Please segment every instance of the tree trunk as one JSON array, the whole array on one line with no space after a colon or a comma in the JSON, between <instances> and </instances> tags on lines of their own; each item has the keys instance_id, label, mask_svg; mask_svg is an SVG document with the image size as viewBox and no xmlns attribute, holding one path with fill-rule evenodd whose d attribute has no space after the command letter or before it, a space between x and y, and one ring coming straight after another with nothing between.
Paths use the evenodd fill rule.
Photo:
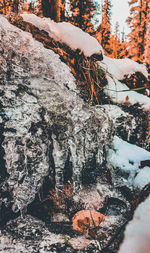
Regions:
<instances>
[{"instance_id":1,"label":"tree trunk","mask_svg":"<svg viewBox=\"0 0 150 253\"><path fill-rule=\"evenodd\" d=\"M41 7L43 12L43 16L48 17L49 17L56 22L60 22L61 20L59 19L61 19L60 15L61 17L60 12L60 7L61 1L59 0L42 0L42 5Z\"/></svg>"}]
</instances>

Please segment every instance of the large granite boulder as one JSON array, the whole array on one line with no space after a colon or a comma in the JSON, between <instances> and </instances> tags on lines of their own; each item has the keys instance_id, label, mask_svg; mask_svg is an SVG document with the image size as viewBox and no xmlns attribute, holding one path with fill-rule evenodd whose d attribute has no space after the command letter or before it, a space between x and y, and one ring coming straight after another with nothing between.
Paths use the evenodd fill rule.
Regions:
<instances>
[{"instance_id":1,"label":"large granite boulder","mask_svg":"<svg viewBox=\"0 0 150 253\"><path fill-rule=\"evenodd\" d=\"M59 56L52 51L44 48L42 44L34 40L31 34L24 32L10 24L2 15L0 18L0 54L1 104L0 120L1 134L1 168L0 172L1 188L1 193L9 192L13 211L15 212L26 209L27 205L32 202L43 183L43 179L47 176L50 176L55 184L56 188L61 190L64 180L64 174L67 174L68 164L71 171L66 180L72 180L75 190L79 189L82 185L82 178L92 170L99 170L106 161L106 152L112 139L112 135L111 122L103 109L97 111L84 102L78 95L75 80L68 67L60 61ZM8 202L6 197L4 205Z\"/></svg>"}]
</instances>

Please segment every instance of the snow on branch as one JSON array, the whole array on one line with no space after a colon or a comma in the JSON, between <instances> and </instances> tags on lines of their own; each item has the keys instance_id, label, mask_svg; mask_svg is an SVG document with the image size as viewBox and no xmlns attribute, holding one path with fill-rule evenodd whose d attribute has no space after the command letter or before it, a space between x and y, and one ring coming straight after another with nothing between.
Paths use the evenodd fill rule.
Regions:
<instances>
[{"instance_id":1,"label":"snow on branch","mask_svg":"<svg viewBox=\"0 0 150 253\"><path fill-rule=\"evenodd\" d=\"M27 14L25 13L21 15L24 21L31 23L40 29L46 31L49 35L52 38L56 41L58 41L67 45L73 50L76 51L74 50L80 49L82 53L83 52L85 56L89 57L93 55L94 54L96 54L100 56L99 60L103 59L103 50L101 46L98 41L87 33L83 31L79 28L75 26L70 23L65 22L57 23L53 21L49 18L40 18L33 14Z\"/></svg>"},{"instance_id":2,"label":"snow on branch","mask_svg":"<svg viewBox=\"0 0 150 253\"><path fill-rule=\"evenodd\" d=\"M138 93L135 91L131 90L124 84L119 81L115 78L113 78L108 75L107 76L108 84L109 85L105 86L104 93L111 98L112 101L116 103L122 103L129 102L130 104L134 104L139 103L143 109L144 108L146 110L150 110L150 98L145 95Z\"/></svg>"},{"instance_id":3,"label":"snow on branch","mask_svg":"<svg viewBox=\"0 0 150 253\"><path fill-rule=\"evenodd\" d=\"M127 75L128 77L130 76L136 72L141 72L147 79L148 77L148 72L145 65L144 64L140 64L132 60L127 58L123 59L113 59L106 56L105 55L103 61L99 63L101 67L102 67L107 71L114 77L119 80L123 80Z\"/></svg>"},{"instance_id":4,"label":"snow on branch","mask_svg":"<svg viewBox=\"0 0 150 253\"><path fill-rule=\"evenodd\" d=\"M126 84L121 83L119 80L123 80L124 78L128 77L137 72L139 72L143 74L147 79L148 77L148 72L145 65L144 64L140 64L130 59L124 58L126 59L114 59L104 56L104 57L103 61L99 62L98 63L100 67L104 69L107 73L107 77L108 85L105 87L104 92L106 95L110 97L113 102L119 103L123 103L128 102L132 104L134 104L139 103L144 109L149 110L150 108L150 98L144 95L140 94L133 90L128 88Z\"/></svg>"},{"instance_id":5,"label":"snow on branch","mask_svg":"<svg viewBox=\"0 0 150 253\"><path fill-rule=\"evenodd\" d=\"M150 108L150 98L144 95L140 94L135 91L129 89L126 85L121 83L119 80L122 80L126 77L138 72L142 73L147 79L148 73L145 64L140 64L130 59L114 59L107 57L103 54L103 48L96 39L83 31L79 28L69 23L65 22L57 23L53 21L49 18L41 18L33 14L25 13L18 16L19 20L17 22L17 16L12 20L10 22L22 29L31 32L34 38L39 41L43 43L44 47L51 49L62 57L62 60L71 68L72 72L76 78L80 88L80 82L85 84L87 91L83 92L86 100L87 100L86 92L89 97L91 93L91 102L95 97L97 103L104 98L105 101L105 95L109 97L113 102L118 103L122 103L129 102L130 104L134 104L139 103L144 109L149 110ZM99 61L95 65L91 61L86 60L83 58L93 56ZM84 66L81 65L82 60L79 54L75 54L78 48L82 53L84 64L87 61L87 64ZM106 76L105 81L103 80L103 76ZM92 63L91 67L90 62Z\"/></svg>"}]
</instances>

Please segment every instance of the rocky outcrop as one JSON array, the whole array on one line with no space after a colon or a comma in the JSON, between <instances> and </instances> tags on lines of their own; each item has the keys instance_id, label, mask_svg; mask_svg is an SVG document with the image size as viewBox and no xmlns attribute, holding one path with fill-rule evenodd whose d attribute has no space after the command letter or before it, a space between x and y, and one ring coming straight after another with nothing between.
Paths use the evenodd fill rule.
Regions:
<instances>
[{"instance_id":1,"label":"rocky outcrop","mask_svg":"<svg viewBox=\"0 0 150 253\"><path fill-rule=\"evenodd\" d=\"M0 45L1 55L0 59L1 63L1 70L0 74L1 82L1 136L2 140L1 147L1 159L3 164L4 178L1 174L1 191L9 190L12 200L12 207L14 212L21 210L26 209L27 205L32 202L43 183L43 179L47 176L51 176L52 180L55 184L57 189L61 189L64 179L64 171L67 171L69 162L70 170L70 175L68 179L72 180L75 190L79 189L82 184L82 177L84 177L84 173L90 173L91 167L94 163L94 168L99 170L105 162L105 154L112 137L111 122L103 110L98 111L86 104L79 98L74 79L68 67L60 61L59 56L50 50L46 49L38 42L34 40L30 34L22 31L9 24L5 17L0 17L0 34L1 38Z\"/></svg>"},{"instance_id":2,"label":"rocky outcrop","mask_svg":"<svg viewBox=\"0 0 150 253\"><path fill-rule=\"evenodd\" d=\"M82 209L97 210L108 216L105 222L98 227L94 236L108 246L112 244L111 237L119 226L126 222L127 214L130 210L130 205L112 182L114 170L108 170L111 165L107 163L107 152L113 142L114 133L123 139L147 149L149 148L148 138L146 135L142 136L143 124L141 115L139 125L137 125L140 111L143 116L143 110L139 108L136 114L132 113L133 108L137 109L135 105L122 105L90 106L81 99L75 80L70 70L60 59L56 53L60 54L64 45L57 44L49 37L47 33L24 21L18 17L13 19L9 18L10 22L24 30L25 32L10 24L4 17L0 15L0 94L1 98L0 107L0 157L1 161L0 176L0 224L2 228L0 244L0 251L5 252L17 253L18 249L24 252L43 252L47 251L56 252L71 252L70 246L76 249L88 248L90 252L97 252L96 248L100 248L100 244L86 235L75 234L70 227L68 238L62 236L69 228L74 213ZM48 227L42 222L28 215L24 217L26 210L31 214L31 209L42 208L37 211L42 212L47 203L47 210L52 205L52 197L57 207L54 213L48 216L52 223L66 223L68 228L56 235L57 229L52 224ZM52 196L47 198L36 205L37 196L41 188L45 186L48 179L49 188L55 188ZM66 203L61 203L63 208L59 208L58 197L61 191ZM67 57L72 55L71 49L65 47L66 57L62 57L67 63ZM68 188L64 189L64 183L69 183L74 192L70 195ZM116 252L119 244L119 240L110 248ZM145 111L144 117L148 116ZM69 199L66 199L65 192Z\"/></svg>"}]
</instances>

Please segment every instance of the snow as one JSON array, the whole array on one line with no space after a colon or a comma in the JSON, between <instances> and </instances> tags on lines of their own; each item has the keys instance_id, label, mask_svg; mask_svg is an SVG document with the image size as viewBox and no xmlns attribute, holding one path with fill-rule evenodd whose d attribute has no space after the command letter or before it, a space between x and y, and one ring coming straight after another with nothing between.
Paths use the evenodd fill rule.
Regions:
<instances>
[{"instance_id":1,"label":"snow","mask_svg":"<svg viewBox=\"0 0 150 253\"><path fill-rule=\"evenodd\" d=\"M141 71L143 75L147 76L147 71L144 65L135 62L129 59L112 59L108 57L104 56L104 60L98 63L111 73L107 75L108 84L103 91L115 102L120 103L124 103L127 96L129 100L129 103L133 104L137 103L141 104L143 108L150 109L150 98L147 97L129 89L126 85L118 81L118 79L123 79L125 75L130 75L136 71ZM79 48L87 55L98 52L102 52L103 50L101 46L96 39L84 32L80 29L74 26L69 23L64 22L60 23L56 23L48 18L40 18L33 14L28 14L24 13L22 16L24 20L31 23L39 28L39 29L47 31L51 37L64 42L70 46L75 50L75 49ZM129 181L133 183L133 179L135 187L142 187L141 185L145 184L144 177L146 169L140 170L139 165L142 160L150 159L150 153L147 151L134 145L128 143L122 140L115 136L113 144L113 148L109 150L107 158L115 168L119 168L124 171L129 172L130 176ZM60 71L60 62L59 57L50 50L44 49L40 42L35 41L29 33L26 34L19 29L15 27L22 34L22 38L25 42L28 38L31 46L35 47L35 42L37 45L37 54L42 54L45 61L48 61L49 57L56 57L54 67L55 69L59 68L59 71L55 71L58 73L56 78L59 83L69 83L69 87L76 91L75 84L72 88L71 84L75 82L74 81L71 74L69 68L65 64L61 68L63 70L65 66L65 73L62 75L62 71L64 70ZM110 117L121 115L126 116L124 112L113 106L106 105L110 107L109 111L106 109ZM15 32L12 27L9 23L5 18L1 17L0 22L2 28L5 21L5 28L6 26L8 31ZM143 178L140 186L139 181L140 176ZM137 176L134 181L135 173L140 172ZM64 76L64 80L62 80L62 76Z\"/></svg>"},{"instance_id":2,"label":"snow","mask_svg":"<svg viewBox=\"0 0 150 253\"><path fill-rule=\"evenodd\" d=\"M148 77L148 72L145 65L144 64L140 64L130 59L124 58L126 59L113 59L106 56L104 56L103 61L99 62L98 61L99 66L103 68L107 73L107 75L108 85L106 85L104 91L106 95L110 97L112 101L118 103L122 103L126 102L127 97L130 104L134 104L139 103L144 109L149 110L150 108L150 98L144 95L140 94L135 91L131 90L124 84L119 81L119 80L123 80L126 76L130 76L136 72L141 72L147 79Z\"/></svg>"},{"instance_id":3,"label":"snow","mask_svg":"<svg viewBox=\"0 0 150 253\"><path fill-rule=\"evenodd\" d=\"M145 168L141 169L137 176L135 177L134 182L134 186L140 189L142 189L146 184L150 183L150 167L143 167Z\"/></svg>"},{"instance_id":4,"label":"snow","mask_svg":"<svg viewBox=\"0 0 150 253\"><path fill-rule=\"evenodd\" d=\"M118 168L123 171L129 173L128 183L131 185L132 183L133 185L133 180L135 176L136 173L140 171L140 165L141 161L148 160L150 159L150 152L147 151L137 146L124 141L118 137L116 135L112 144L112 148L108 150L107 159L108 163L112 165L114 168ZM144 177L142 181L140 187L142 187L144 181Z\"/></svg>"},{"instance_id":5,"label":"snow","mask_svg":"<svg viewBox=\"0 0 150 253\"><path fill-rule=\"evenodd\" d=\"M134 214L133 220L127 225L125 232L125 237L120 249L118 253L125 253L129 252L134 253L149 253L150 251L150 205L150 195L144 202L139 205Z\"/></svg>"},{"instance_id":6,"label":"snow","mask_svg":"<svg viewBox=\"0 0 150 253\"><path fill-rule=\"evenodd\" d=\"M52 20L49 18L41 18L37 16L34 14L23 13L21 15L24 21L29 22L36 26L37 27L41 30L48 32L49 36L57 41L64 43L74 50L79 49L86 55L84 56L90 56L94 54L98 54L103 55L103 56L103 61L99 62L100 66L110 73L112 76L118 80L121 80L125 78L125 76L130 76L136 72L141 72L147 79L148 75L148 72L145 65L144 64L140 64L132 60L127 58L123 59L113 59L106 56L104 56L104 52L102 47L96 39L72 24L67 22L63 22L57 23Z\"/></svg>"},{"instance_id":7,"label":"snow","mask_svg":"<svg viewBox=\"0 0 150 253\"><path fill-rule=\"evenodd\" d=\"M143 109L150 110L150 98L145 95L138 93L129 89L127 86L116 79L111 77L108 75L107 74L108 85L106 85L104 91L106 95L110 97L113 102L120 103L124 103L126 102L126 98L128 97L128 101L130 104L134 104L139 103Z\"/></svg>"},{"instance_id":8,"label":"snow","mask_svg":"<svg viewBox=\"0 0 150 253\"><path fill-rule=\"evenodd\" d=\"M64 43L74 50L79 49L83 52L85 56L89 57L94 54L104 55L103 54L103 50L101 46L98 41L87 33L83 31L79 28L69 23L65 22L57 23L53 21L49 18L40 18L33 14L29 14L23 13L25 14L21 14L21 15L26 22L30 22L41 30L46 30L44 31L48 32L49 36L57 41Z\"/></svg>"},{"instance_id":9,"label":"snow","mask_svg":"<svg viewBox=\"0 0 150 253\"><path fill-rule=\"evenodd\" d=\"M59 42L64 43L74 50L79 49L83 52L85 56L90 56L94 54L96 54L103 55L103 61L99 61L99 65L103 68L114 78L118 80L121 80L125 78L125 76L130 76L136 72L141 72L147 79L148 75L148 72L145 65L144 64L140 64L132 60L127 58L123 59L113 59L106 56L104 54L103 48L95 38L91 36L87 33L83 31L79 28L67 22L63 22L57 23L52 20L49 18L41 18L37 16L34 14L23 13L21 15L24 21L31 23L40 29L46 31L49 35L52 38Z\"/></svg>"},{"instance_id":10,"label":"snow","mask_svg":"<svg viewBox=\"0 0 150 253\"><path fill-rule=\"evenodd\" d=\"M127 75L128 77L130 76L136 72L141 72L147 79L148 77L148 72L145 65L144 64L140 64L132 60L127 58L123 59L113 59L109 57L105 56L104 55L103 61L99 62L99 65L112 75L115 78L119 80L123 80Z\"/></svg>"}]
</instances>

